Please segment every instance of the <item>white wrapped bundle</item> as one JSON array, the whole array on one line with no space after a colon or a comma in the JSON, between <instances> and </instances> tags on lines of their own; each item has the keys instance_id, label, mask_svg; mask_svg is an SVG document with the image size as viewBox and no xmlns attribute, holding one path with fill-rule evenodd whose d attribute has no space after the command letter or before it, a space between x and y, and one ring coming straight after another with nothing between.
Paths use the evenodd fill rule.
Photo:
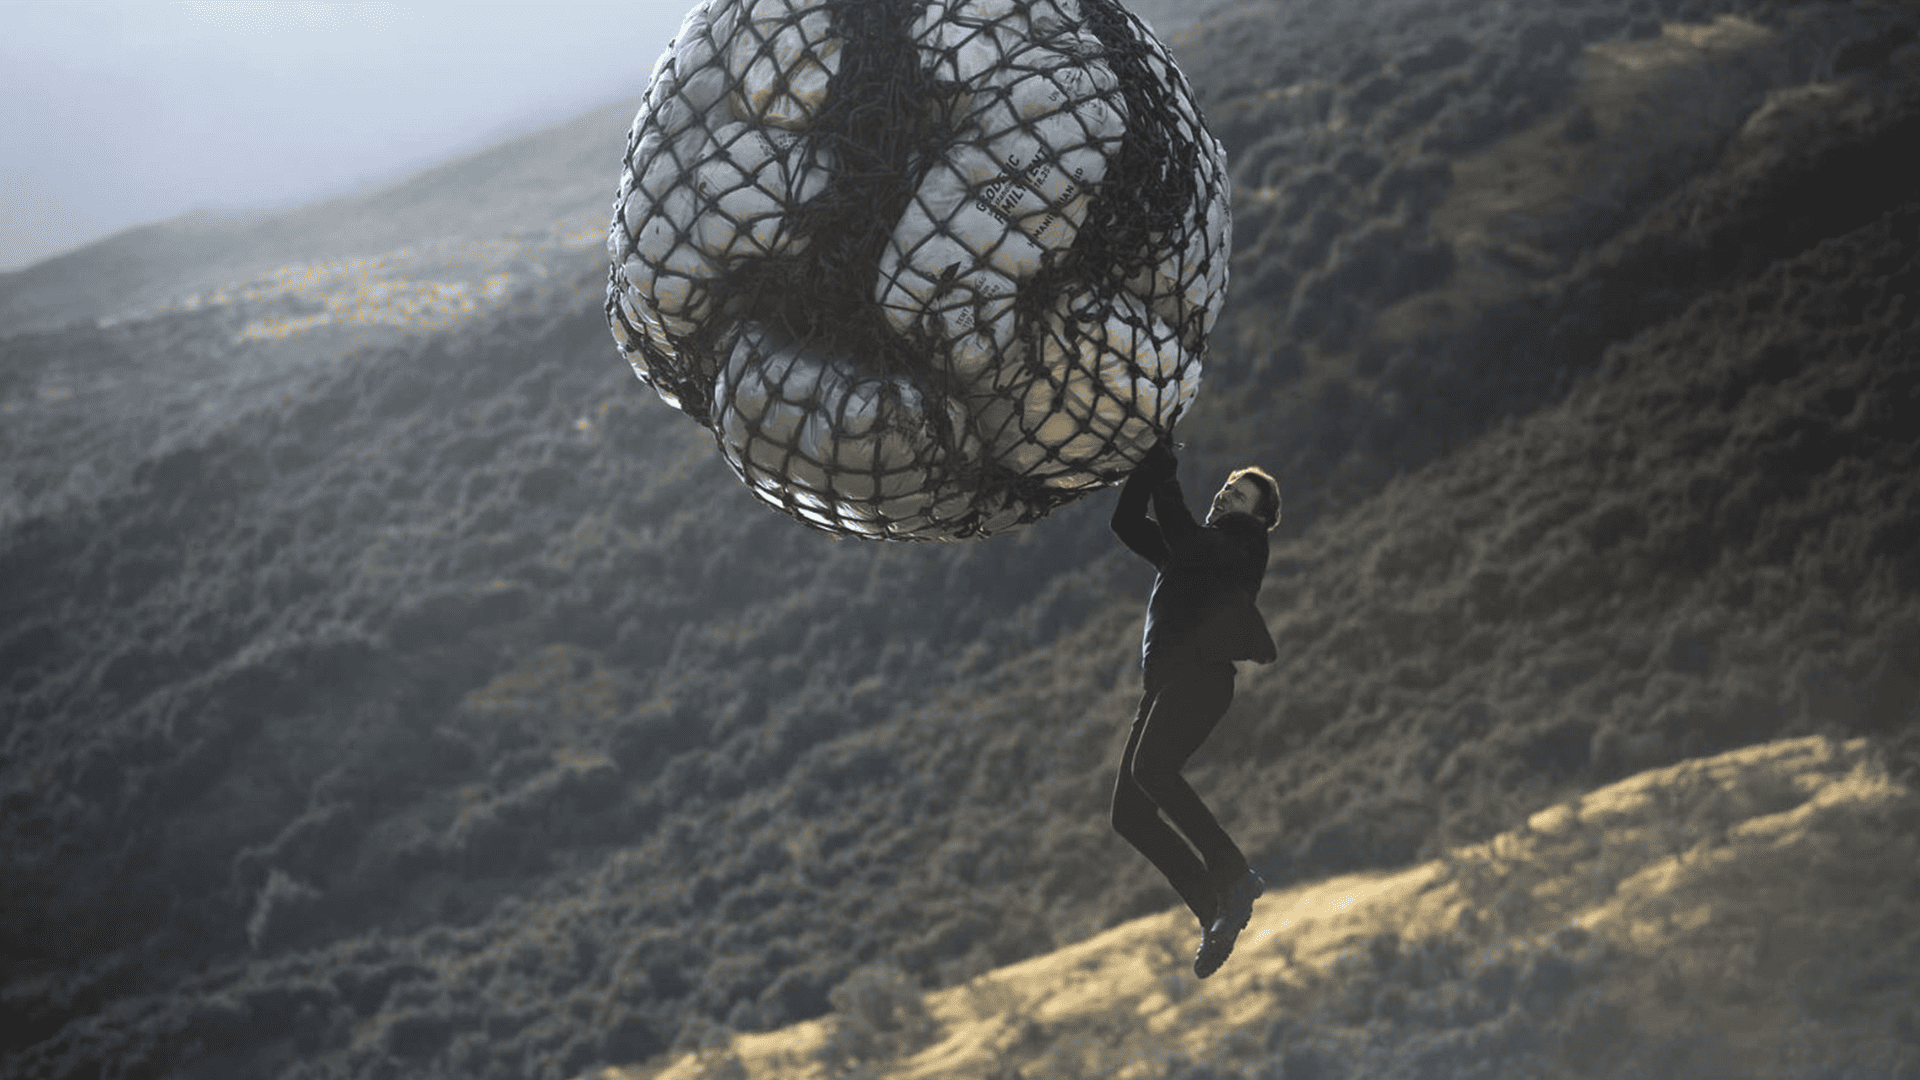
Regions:
<instances>
[{"instance_id":1,"label":"white wrapped bundle","mask_svg":"<svg viewBox=\"0 0 1920 1080\"><path fill-rule=\"evenodd\" d=\"M947 452L936 428L963 429L964 413L957 401L950 401L936 420L912 378L865 375L844 358L819 353L758 327L741 333L721 374L716 434L727 460L757 491L778 492L800 518L825 529L839 525L862 535L884 537L891 522L926 514L941 504L957 515L971 498L971 492L930 489L924 480ZM960 454L977 457L979 451L969 436L961 438Z\"/></svg>"},{"instance_id":2,"label":"white wrapped bundle","mask_svg":"<svg viewBox=\"0 0 1920 1080\"><path fill-rule=\"evenodd\" d=\"M726 6L722 10L726 73L731 90L734 115L740 119L792 130L808 130L824 105L829 84L839 65L841 39L832 32L830 15L824 5L808 0L757 0L751 4Z\"/></svg>"},{"instance_id":3,"label":"white wrapped bundle","mask_svg":"<svg viewBox=\"0 0 1920 1080\"><path fill-rule=\"evenodd\" d=\"M803 203L824 191L833 169L825 151L798 137L743 123L720 126L714 133L714 145L694 169L694 188L701 204L694 230L700 252L714 260L772 256L786 253L798 243L789 226L787 208Z\"/></svg>"},{"instance_id":4,"label":"white wrapped bundle","mask_svg":"<svg viewBox=\"0 0 1920 1080\"><path fill-rule=\"evenodd\" d=\"M1198 389L1198 366L1184 364L1172 331L1131 296L1123 295L1098 304L1083 296L1072 309L1063 305L1048 318L1040 343L1042 377L1025 381L1013 376L1002 383L981 410L988 423L990 448L997 460L1025 475L1055 488L1079 489L1101 485L1100 464L1116 452L1136 461L1169 425L1177 409L1189 403Z\"/></svg>"},{"instance_id":5,"label":"white wrapped bundle","mask_svg":"<svg viewBox=\"0 0 1920 1080\"><path fill-rule=\"evenodd\" d=\"M608 316L616 342L642 380L714 431L724 456L759 497L813 526L843 534L890 539L951 539L1006 531L1126 474L1197 390L1206 337L1224 294L1228 221L1224 162L1170 56L1113 0L712 0L692 11L660 63L631 131L610 234Z\"/></svg>"}]
</instances>

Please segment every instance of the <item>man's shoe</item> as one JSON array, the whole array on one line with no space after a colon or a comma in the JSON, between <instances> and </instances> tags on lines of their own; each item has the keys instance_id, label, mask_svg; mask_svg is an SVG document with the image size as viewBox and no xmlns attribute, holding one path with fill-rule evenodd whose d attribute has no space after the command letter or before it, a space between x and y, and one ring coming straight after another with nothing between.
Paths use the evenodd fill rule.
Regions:
<instances>
[{"instance_id":1,"label":"man's shoe","mask_svg":"<svg viewBox=\"0 0 1920 1080\"><path fill-rule=\"evenodd\" d=\"M1230 955L1239 933L1249 922L1254 900L1264 893L1264 880L1250 867L1245 875L1235 881L1222 900L1222 913L1206 930L1194 961L1194 971L1197 977L1204 979L1216 972Z\"/></svg>"}]
</instances>

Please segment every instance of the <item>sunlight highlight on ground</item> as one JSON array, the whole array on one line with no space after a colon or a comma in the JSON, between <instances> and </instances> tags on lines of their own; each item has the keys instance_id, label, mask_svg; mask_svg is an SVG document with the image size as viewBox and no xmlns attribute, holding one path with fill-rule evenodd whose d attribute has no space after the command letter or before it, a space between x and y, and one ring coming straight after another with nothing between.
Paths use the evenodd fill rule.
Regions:
<instances>
[{"instance_id":1,"label":"sunlight highlight on ground","mask_svg":"<svg viewBox=\"0 0 1920 1080\"><path fill-rule=\"evenodd\" d=\"M234 336L239 341L282 340L323 328L394 327L418 331L442 331L499 309L519 289L549 278L555 261L597 251L605 239L602 225L577 223L531 235L481 240L455 239L383 253L282 266L251 280L194 295L172 306L181 311L243 306L252 315ZM110 321L117 322L146 317L155 313L141 310Z\"/></svg>"},{"instance_id":2,"label":"sunlight highlight on ground","mask_svg":"<svg viewBox=\"0 0 1920 1080\"><path fill-rule=\"evenodd\" d=\"M1845 884L1850 867L1870 898L1877 863L1860 861L1863 849L1896 860L1913 839L1896 831L1914 812L1914 794L1887 778L1862 739L1843 743L1813 737L1762 745L1648 772L1534 814L1519 828L1432 862L1393 873L1347 875L1267 894L1226 968L1202 983L1188 969L1197 929L1184 908L1138 919L1066 948L1001 969L921 999L938 1033L897 1059L864 1062L871 1075L906 1080L1104 1075L1141 1080L1162 1076L1171 1052L1205 1061L1233 1059L1236 1040L1338 988L1338 976L1384 934L1408 942L1465 935L1485 951L1525 949L1577 930L1618 954L1603 990L1623 1031L1649 1037L1707 1020L1734 1034L1734 1051L1756 1062L1774 1060L1793 1029L1792 988L1782 977L1825 933L1860 913ZM819 1057L841 1018L831 1015L778 1031L734 1036L729 1044L668 1062L595 1070L592 1080L833 1077ZM1727 947L1765 929L1765 949ZM1714 997L1731 986L1741 990L1735 1003ZM1686 1009L1672 1005L1680 990L1690 997ZM1864 1027L1884 1018L1857 1017Z\"/></svg>"},{"instance_id":3,"label":"sunlight highlight on ground","mask_svg":"<svg viewBox=\"0 0 1920 1080\"><path fill-rule=\"evenodd\" d=\"M1434 237L1453 246L1458 268L1446 283L1388 306L1379 316L1380 329L1392 339L1409 340L1443 327L1453 329L1472 312L1519 295L1538 279L1564 270L1567 246L1556 233L1586 228L1582 218L1606 219L1617 207L1581 204L1596 191L1623 191L1672 184L1681 162L1712 151L1748 114L1742 83L1764 68L1785 62L1780 35L1747 19L1725 14L1706 24L1667 23L1659 36L1588 45L1574 68L1578 87L1571 101L1534 124L1452 164L1453 185L1430 219ZM1659 175L1663 163L1675 176Z\"/></svg>"}]
</instances>

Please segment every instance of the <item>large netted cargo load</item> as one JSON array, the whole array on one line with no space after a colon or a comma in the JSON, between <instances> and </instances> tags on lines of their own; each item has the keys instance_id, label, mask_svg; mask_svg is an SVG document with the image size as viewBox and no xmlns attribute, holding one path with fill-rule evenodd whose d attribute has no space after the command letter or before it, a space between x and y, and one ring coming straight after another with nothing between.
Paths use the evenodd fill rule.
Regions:
<instances>
[{"instance_id":1,"label":"large netted cargo load","mask_svg":"<svg viewBox=\"0 0 1920 1080\"><path fill-rule=\"evenodd\" d=\"M630 133L609 241L608 317L616 342L642 381L714 432L725 458L761 499L824 531L881 539L957 539L1008 531L1127 474L1197 392L1208 333L1225 294L1229 250L1228 184L1224 159L1172 58L1139 19L1107 0L713 0L691 11L657 67Z\"/></svg>"}]
</instances>

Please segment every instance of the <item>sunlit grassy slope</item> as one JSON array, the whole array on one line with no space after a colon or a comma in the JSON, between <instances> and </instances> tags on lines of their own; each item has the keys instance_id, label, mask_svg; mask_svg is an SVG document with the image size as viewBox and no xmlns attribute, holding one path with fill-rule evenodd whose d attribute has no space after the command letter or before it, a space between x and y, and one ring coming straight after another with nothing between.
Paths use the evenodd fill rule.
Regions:
<instances>
[{"instance_id":1,"label":"sunlit grassy slope","mask_svg":"<svg viewBox=\"0 0 1920 1080\"><path fill-rule=\"evenodd\" d=\"M1785 740L1653 770L1539 812L1491 840L1394 873L1337 876L1265 896L1228 967L1202 984L1188 970L1195 926L1182 909L1137 919L1073 945L926 995L887 969L868 969L837 993L834 1014L779 1030L719 1040L670 1060L593 1072L593 1080L868 1076L897 1078L1529 1076L1920 1076L1913 975L1920 962L1920 798L1892 779L1864 741Z\"/></svg>"}]
</instances>

